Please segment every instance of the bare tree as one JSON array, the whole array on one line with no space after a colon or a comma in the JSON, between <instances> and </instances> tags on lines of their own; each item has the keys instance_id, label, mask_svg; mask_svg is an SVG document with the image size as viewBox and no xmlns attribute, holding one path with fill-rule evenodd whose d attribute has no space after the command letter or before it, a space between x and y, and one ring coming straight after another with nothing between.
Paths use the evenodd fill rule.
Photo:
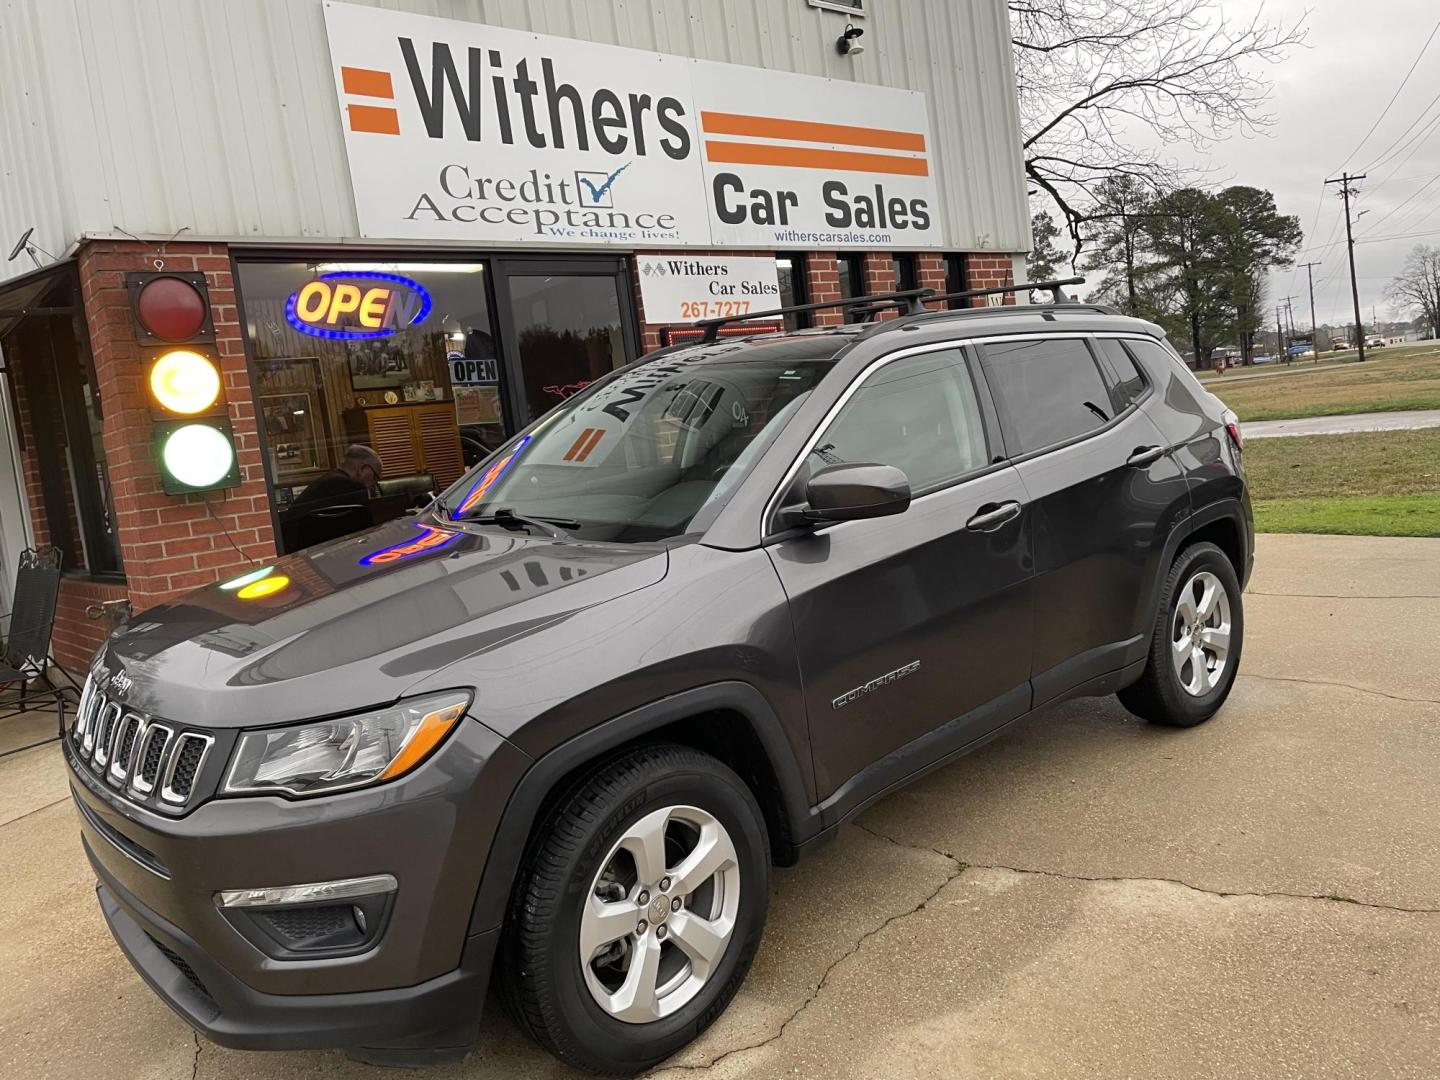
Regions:
<instances>
[{"instance_id":1,"label":"bare tree","mask_svg":"<svg viewBox=\"0 0 1440 1080\"><path fill-rule=\"evenodd\" d=\"M1410 253L1399 276L1390 282L1386 290L1387 298L1403 311L1420 314L1427 325L1429 337L1440 337L1440 249L1418 244Z\"/></svg>"},{"instance_id":2,"label":"bare tree","mask_svg":"<svg viewBox=\"0 0 1440 1080\"><path fill-rule=\"evenodd\" d=\"M1263 107L1270 87L1254 70L1257 65L1277 62L1305 37L1301 26L1272 23L1261 12L1240 21L1225 17L1219 0L1008 0L1020 104L1026 174L1057 204L1078 253L1083 242L1081 229L1092 201L1092 189L1108 178L1125 175L1157 190L1176 187L1188 179L1178 167L1147 146L1184 142L1203 147L1209 139L1235 130L1254 131L1271 122Z\"/></svg>"}]
</instances>

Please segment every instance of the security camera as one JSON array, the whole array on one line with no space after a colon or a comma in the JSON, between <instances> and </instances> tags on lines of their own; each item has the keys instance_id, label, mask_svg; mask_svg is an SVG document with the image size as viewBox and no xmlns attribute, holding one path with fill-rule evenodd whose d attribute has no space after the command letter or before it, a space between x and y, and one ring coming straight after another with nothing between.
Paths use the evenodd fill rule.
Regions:
<instances>
[{"instance_id":1,"label":"security camera","mask_svg":"<svg viewBox=\"0 0 1440 1080\"><path fill-rule=\"evenodd\" d=\"M864 46L858 43L857 39L864 35L864 30L851 24L847 23L845 30L836 42L837 52L841 55L857 56L864 52Z\"/></svg>"}]
</instances>

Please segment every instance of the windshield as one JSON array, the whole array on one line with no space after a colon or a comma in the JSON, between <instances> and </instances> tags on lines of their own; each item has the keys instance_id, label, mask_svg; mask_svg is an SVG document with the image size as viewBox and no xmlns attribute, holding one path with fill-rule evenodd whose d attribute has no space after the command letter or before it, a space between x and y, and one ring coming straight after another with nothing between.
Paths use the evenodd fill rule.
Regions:
<instances>
[{"instance_id":1,"label":"windshield","mask_svg":"<svg viewBox=\"0 0 1440 1080\"><path fill-rule=\"evenodd\" d=\"M831 368L831 355L818 359L814 341L799 349L779 341L769 346L721 346L663 359L625 371L561 406L460 480L441 498L441 512L453 520L481 520L543 532L545 523L588 539L628 542L661 540L686 533L703 508L719 506L800 401Z\"/></svg>"}]
</instances>

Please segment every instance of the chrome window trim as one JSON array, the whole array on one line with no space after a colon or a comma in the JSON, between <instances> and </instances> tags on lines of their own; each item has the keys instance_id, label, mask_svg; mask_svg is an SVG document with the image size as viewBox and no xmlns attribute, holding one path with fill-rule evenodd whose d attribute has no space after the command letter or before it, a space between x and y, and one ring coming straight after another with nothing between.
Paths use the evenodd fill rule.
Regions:
<instances>
[{"instance_id":1,"label":"chrome window trim","mask_svg":"<svg viewBox=\"0 0 1440 1080\"><path fill-rule=\"evenodd\" d=\"M184 731L176 734L171 743L164 771L164 780L160 787L160 799L167 803L178 806L185 805L192 796L214 741L213 736L190 731ZM183 796L173 790L172 783L186 739L194 739L203 742L201 756L197 762L190 790Z\"/></svg>"},{"instance_id":2,"label":"chrome window trim","mask_svg":"<svg viewBox=\"0 0 1440 1080\"><path fill-rule=\"evenodd\" d=\"M817 442L855 393L874 372L892 362L926 353L953 350L961 353L960 364L968 375L970 362L963 352L964 347L979 339L968 338L926 344L902 349L878 357L859 372L824 416L805 442L765 504L761 524L761 543L788 530L771 528L775 514L780 510L779 502ZM912 504L985 474L995 467L994 463L985 468L965 474L912 500ZM986 431L987 448L993 452L996 448L990 445L990 432ZM978 388L975 388L977 405L981 405ZM1035 335L1015 335L1022 338Z\"/></svg>"},{"instance_id":3,"label":"chrome window trim","mask_svg":"<svg viewBox=\"0 0 1440 1080\"><path fill-rule=\"evenodd\" d=\"M146 726L137 745L135 762L142 766L151 740L162 732L166 737L168 751L168 741L174 737L174 730L168 725L153 721ZM143 767L138 767L132 771L129 784L131 791L144 797L153 791L164 774L166 763L165 755L166 751L162 751L162 758L154 781L145 781L143 777Z\"/></svg>"}]
</instances>

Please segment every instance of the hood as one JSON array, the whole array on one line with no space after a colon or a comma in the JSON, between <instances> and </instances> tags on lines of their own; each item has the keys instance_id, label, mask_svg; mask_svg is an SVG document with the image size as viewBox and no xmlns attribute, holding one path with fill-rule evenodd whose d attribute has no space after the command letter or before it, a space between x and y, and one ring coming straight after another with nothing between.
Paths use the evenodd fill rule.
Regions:
<instances>
[{"instance_id":1,"label":"hood","mask_svg":"<svg viewBox=\"0 0 1440 1080\"><path fill-rule=\"evenodd\" d=\"M360 534L303 551L141 613L107 640L93 667L106 679L123 669L130 683L121 700L134 709L177 722L212 727L253 726L335 714L391 702L426 680L433 689L448 686L440 672L454 662L589 607L661 581L669 563L664 547L591 543L447 524L429 516L401 519Z\"/></svg>"}]
</instances>

